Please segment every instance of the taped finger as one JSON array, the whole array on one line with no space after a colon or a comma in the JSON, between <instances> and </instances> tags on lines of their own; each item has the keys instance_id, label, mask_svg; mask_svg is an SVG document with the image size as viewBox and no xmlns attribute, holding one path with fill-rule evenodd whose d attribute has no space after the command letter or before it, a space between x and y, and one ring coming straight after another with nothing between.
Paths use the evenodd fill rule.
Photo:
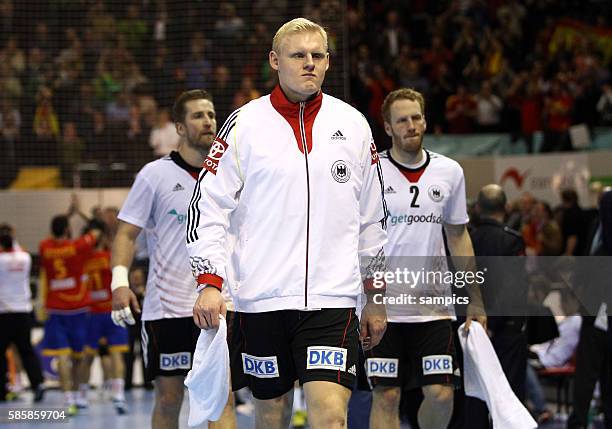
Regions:
<instances>
[{"instance_id":1,"label":"taped finger","mask_svg":"<svg viewBox=\"0 0 612 429\"><path fill-rule=\"evenodd\" d=\"M125 312L125 317L124 319L126 323L130 325L134 325L136 322L131 310L130 307L126 307L124 308Z\"/></svg>"},{"instance_id":2,"label":"taped finger","mask_svg":"<svg viewBox=\"0 0 612 429\"><path fill-rule=\"evenodd\" d=\"M125 325L122 319L120 310L113 310L111 314L111 318L112 318L114 324L118 326L125 327Z\"/></svg>"}]
</instances>

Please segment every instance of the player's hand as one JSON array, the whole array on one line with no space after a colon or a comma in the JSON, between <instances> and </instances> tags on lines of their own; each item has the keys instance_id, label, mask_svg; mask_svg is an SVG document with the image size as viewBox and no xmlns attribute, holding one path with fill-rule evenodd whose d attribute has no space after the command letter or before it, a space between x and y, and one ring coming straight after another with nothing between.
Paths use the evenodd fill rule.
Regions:
<instances>
[{"instance_id":1,"label":"player's hand","mask_svg":"<svg viewBox=\"0 0 612 429\"><path fill-rule=\"evenodd\" d=\"M362 344L362 347L364 351L370 350L379 344L385 332L387 323L386 309L384 304L377 304L370 301L364 307L361 314L360 329L359 339Z\"/></svg>"},{"instance_id":2,"label":"player's hand","mask_svg":"<svg viewBox=\"0 0 612 429\"><path fill-rule=\"evenodd\" d=\"M219 327L219 314L226 318L227 309L221 292L216 287L205 287L199 294L193 309L193 318L196 325L202 329L215 329Z\"/></svg>"},{"instance_id":3,"label":"player's hand","mask_svg":"<svg viewBox=\"0 0 612 429\"><path fill-rule=\"evenodd\" d=\"M469 331L469 328L471 324L472 320L479 322L482 326L486 333L487 331L487 318L486 314L482 305L470 303L467 307L466 314L466 320L464 328L466 335Z\"/></svg>"},{"instance_id":4,"label":"player's hand","mask_svg":"<svg viewBox=\"0 0 612 429\"><path fill-rule=\"evenodd\" d=\"M140 307L136 296L128 286L121 286L114 290L112 294L112 311L111 316L114 323L119 326L126 327L126 324L133 325L135 324L135 319L133 315L132 310L137 313L140 313Z\"/></svg>"}]
</instances>

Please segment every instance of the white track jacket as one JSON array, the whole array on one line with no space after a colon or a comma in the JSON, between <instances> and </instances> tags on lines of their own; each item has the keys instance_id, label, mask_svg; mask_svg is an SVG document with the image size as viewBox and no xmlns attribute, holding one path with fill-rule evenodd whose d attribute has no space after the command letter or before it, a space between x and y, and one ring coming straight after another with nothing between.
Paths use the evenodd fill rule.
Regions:
<instances>
[{"instance_id":1,"label":"white track jacket","mask_svg":"<svg viewBox=\"0 0 612 429\"><path fill-rule=\"evenodd\" d=\"M308 102L290 103L278 85L271 94L252 101L232 113L218 133L195 188L188 212L187 245L191 266L199 284L205 283L229 287L237 312L262 312L289 309L306 310L324 308L355 307L361 291L360 257L371 257L378 265L384 257L382 248L386 241L382 172L370 129L366 120L357 110L336 98L322 93Z\"/></svg>"}]
</instances>

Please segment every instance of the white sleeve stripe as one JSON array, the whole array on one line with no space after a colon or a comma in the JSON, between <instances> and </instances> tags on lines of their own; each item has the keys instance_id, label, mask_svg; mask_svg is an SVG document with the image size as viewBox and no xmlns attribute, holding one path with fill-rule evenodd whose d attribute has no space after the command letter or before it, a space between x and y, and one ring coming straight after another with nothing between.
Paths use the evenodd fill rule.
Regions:
<instances>
[{"instance_id":1,"label":"white sleeve stripe","mask_svg":"<svg viewBox=\"0 0 612 429\"><path fill-rule=\"evenodd\" d=\"M201 198L201 182L206 172L204 169L203 172L199 178L194 189L194 193L189 206L187 226L187 243L189 244L194 242L199 239L197 232L197 229L199 225L200 217L199 203ZM217 134L217 138L220 138L225 141L235 125L240 109L237 109L230 115L220 130Z\"/></svg>"},{"instance_id":2,"label":"white sleeve stripe","mask_svg":"<svg viewBox=\"0 0 612 429\"><path fill-rule=\"evenodd\" d=\"M384 181L382 171L381 163L380 158L376 165L378 177L380 183L381 189L381 194L383 210L383 219L381 219L381 225L384 231L387 229L387 223L388 211L386 202L384 194Z\"/></svg>"},{"instance_id":3,"label":"white sleeve stripe","mask_svg":"<svg viewBox=\"0 0 612 429\"><path fill-rule=\"evenodd\" d=\"M233 112L230 115L221 128L217 134L217 137L221 137L224 141L228 133L230 131L226 129L229 128L231 129L235 123L237 116L240 111L240 109L238 109Z\"/></svg>"},{"instance_id":4,"label":"white sleeve stripe","mask_svg":"<svg viewBox=\"0 0 612 429\"><path fill-rule=\"evenodd\" d=\"M198 239L197 230L197 224L199 221L199 214L198 204L200 199L201 193L201 181L207 171L203 169L202 173L199 178L194 189L194 193L191 200L189 207L188 213L187 232L187 243L192 243Z\"/></svg>"}]
</instances>

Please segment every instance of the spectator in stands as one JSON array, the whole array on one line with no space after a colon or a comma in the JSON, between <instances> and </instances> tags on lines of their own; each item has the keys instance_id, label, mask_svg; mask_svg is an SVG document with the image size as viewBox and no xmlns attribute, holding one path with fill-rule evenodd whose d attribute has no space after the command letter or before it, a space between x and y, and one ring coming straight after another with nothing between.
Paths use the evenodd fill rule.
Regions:
<instances>
[{"instance_id":1,"label":"spectator in stands","mask_svg":"<svg viewBox=\"0 0 612 429\"><path fill-rule=\"evenodd\" d=\"M431 47L423 53L423 63L429 68L429 77L430 81L436 79L440 72L441 65L451 63L453 59L453 52L446 47L441 36L436 35L432 38Z\"/></svg>"},{"instance_id":2,"label":"spectator in stands","mask_svg":"<svg viewBox=\"0 0 612 429\"><path fill-rule=\"evenodd\" d=\"M40 88L37 97L37 103L33 123L33 127L36 144L42 151L40 154L47 162L52 164L56 162L57 158L57 154L55 145L59 138L60 132L60 126L59 121L52 104L52 91L48 87L44 86Z\"/></svg>"},{"instance_id":3,"label":"spectator in stands","mask_svg":"<svg viewBox=\"0 0 612 429\"><path fill-rule=\"evenodd\" d=\"M585 232L584 216L582 208L578 205L578 195L574 189L564 189L561 193L562 221L561 226L563 237L563 253L566 255L583 255L585 250Z\"/></svg>"},{"instance_id":4,"label":"spectator in stands","mask_svg":"<svg viewBox=\"0 0 612 429\"><path fill-rule=\"evenodd\" d=\"M467 92L466 86L460 84L457 88L456 93L448 97L446 104L445 116L448 123L448 132L452 134L462 134L469 133L474 131L474 120L477 110L477 105L473 96Z\"/></svg>"},{"instance_id":5,"label":"spectator in stands","mask_svg":"<svg viewBox=\"0 0 612 429\"><path fill-rule=\"evenodd\" d=\"M38 90L45 82L45 72L44 68L45 58L43 51L38 48L31 48L28 54L27 66L22 79L24 86L23 98L24 106L34 106Z\"/></svg>"},{"instance_id":6,"label":"spectator in stands","mask_svg":"<svg viewBox=\"0 0 612 429\"><path fill-rule=\"evenodd\" d=\"M387 67L391 66L399 55L402 48L409 43L409 36L407 32L400 24L399 15L397 10L390 10L386 16L386 23L383 28L383 30L379 36L378 43L380 51L383 53L383 62Z\"/></svg>"},{"instance_id":7,"label":"spectator in stands","mask_svg":"<svg viewBox=\"0 0 612 429\"><path fill-rule=\"evenodd\" d=\"M216 22L214 27L216 36L227 43L234 43L239 41L242 37L242 32L245 26L243 19L237 15L235 4L228 2L221 2L219 9L219 17Z\"/></svg>"},{"instance_id":8,"label":"spectator in stands","mask_svg":"<svg viewBox=\"0 0 612 429\"><path fill-rule=\"evenodd\" d=\"M0 90L2 94L16 100L19 100L22 94L22 86L20 81L18 77L15 73L11 68L9 64L4 62L0 62Z\"/></svg>"},{"instance_id":9,"label":"spectator in stands","mask_svg":"<svg viewBox=\"0 0 612 429\"><path fill-rule=\"evenodd\" d=\"M602 87L602 92L597 104L596 108L599 115L599 124L606 126L612 126L612 87L609 83L605 83Z\"/></svg>"},{"instance_id":10,"label":"spectator in stands","mask_svg":"<svg viewBox=\"0 0 612 429\"><path fill-rule=\"evenodd\" d=\"M180 138L176 130L175 124L171 120L169 110L164 108L158 112L158 124L152 129L149 140L149 143L153 150L154 155L157 157L165 156L178 149Z\"/></svg>"},{"instance_id":11,"label":"spectator in stands","mask_svg":"<svg viewBox=\"0 0 612 429\"><path fill-rule=\"evenodd\" d=\"M130 120L130 94L126 92L122 91L117 95L116 99L107 104L105 111L108 122L113 123L117 123L128 124Z\"/></svg>"},{"instance_id":12,"label":"spectator in stands","mask_svg":"<svg viewBox=\"0 0 612 429\"><path fill-rule=\"evenodd\" d=\"M552 418L552 413L548 410L545 397L536 370L542 368L548 368L561 367L567 364L575 354L579 339L582 317L578 314L579 303L571 289L564 289L561 293L561 303L564 316L558 323L559 337L544 343L530 346L531 356L528 362L526 383L527 395L533 406L533 411L539 424L546 422Z\"/></svg>"},{"instance_id":13,"label":"spectator in stands","mask_svg":"<svg viewBox=\"0 0 612 429\"><path fill-rule=\"evenodd\" d=\"M137 3L132 3L127 6L126 16L125 19L119 20L117 23L117 31L121 34L125 36L127 48L133 53L136 54L142 51L145 46L145 39L149 33L147 23L143 18L139 7Z\"/></svg>"},{"instance_id":14,"label":"spectator in stands","mask_svg":"<svg viewBox=\"0 0 612 429\"><path fill-rule=\"evenodd\" d=\"M428 126L431 127L435 134L439 134L447 130L447 123L445 115L446 105L447 100L454 92L454 80L446 64L442 64L439 69L439 74L432 84L429 91L430 97L429 96L430 102L426 107L430 111L425 115L428 119Z\"/></svg>"},{"instance_id":15,"label":"spectator in stands","mask_svg":"<svg viewBox=\"0 0 612 429\"><path fill-rule=\"evenodd\" d=\"M62 137L60 140L60 157L62 176L64 186L69 187L74 186L73 177L81 160L82 152L84 148L84 141L78 136L76 123L72 122L66 122L62 128Z\"/></svg>"},{"instance_id":16,"label":"spectator in stands","mask_svg":"<svg viewBox=\"0 0 612 429\"><path fill-rule=\"evenodd\" d=\"M108 159L112 159L115 155L109 149L111 146L111 136L107 127L105 117L103 113L97 110L94 110L92 116L92 132L91 137L87 139L86 151L88 159L100 161Z\"/></svg>"},{"instance_id":17,"label":"spectator in stands","mask_svg":"<svg viewBox=\"0 0 612 429\"><path fill-rule=\"evenodd\" d=\"M563 313L563 317L558 323L559 337L545 343L530 346L530 351L534 354L536 359L530 360L531 366L537 368L543 368L559 367L565 365L574 355L579 339L579 333L582 322L582 318L579 313L580 304L572 289L563 289L561 292L561 309Z\"/></svg>"},{"instance_id":18,"label":"spectator in stands","mask_svg":"<svg viewBox=\"0 0 612 429\"><path fill-rule=\"evenodd\" d=\"M527 191L521 194L518 200L511 204L512 208L509 212L506 223L509 227L518 231L522 231L524 225L529 224L536 201L533 195Z\"/></svg>"},{"instance_id":19,"label":"spectator in stands","mask_svg":"<svg viewBox=\"0 0 612 429\"><path fill-rule=\"evenodd\" d=\"M132 61L126 67L126 72L122 80L121 85L124 90L130 93L134 92L137 88L147 83L148 79L142 74L140 67L137 63Z\"/></svg>"},{"instance_id":20,"label":"spectator in stands","mask_svg":"<svg viewBox=\"0 0 612 429\"><path fill-rule=\"evenodd\" d=\"M197 32L199 33L194 34L190 46L190 54L187 60L181 65L186 74L186 84L188 89L206 88L211 75L212 67L210 62L205 57L205 45L206 45L203 33Z\"/></svg>"},{"instance_id":21,"label":"spectator in stands","mask_svg":"<svg viewBox=\"0 0 612 429\"><path fill-rule=\"evenodd\" d=\"M7 98L2 98L0 101L0 138L4 144L5 151L2 156L15 156L14 150L16 141L19 139L21 122L21 116L19 111L11 100ZM12 147L13 152L11 153L10 148ZM10 149L7 152L6 149Z\"/></svg>"},{"instance_id":22,"label":"spectator in stands","mask_svg":"<svg viewBox=\"0 0 612 429\"><path fill-rule=\"evenodd\" d=\"M243 76L240 87L239 88L234 95L233 100L233 104L232 109L236 109L250 101L260 97L259 91L255 88L253 80L250 76Z\"/></svg>"},{"instance_id":23,"label":"spectator in stands","mask_svg":"<svg viewBox=\"0 0 612 429\"><path fill-rule=\"evenodd\" d=\"M519 110L521 135L525 142L528 154L534 152L533 143L534 133L541 130L542 116L542 98L538 88L537 82L529 77L528 73L522 73L516 76L507 92L507 96L510 103Z\"/></svg>"},{"instance_id":24,"label":"spectator in stands","mask_svg":"<svg viewBox=\"0 0 612 429\"><path fill-rule=\"evenodd\" d=\"M503 105L502 100L492 92L491 81L483 81L479 92L475 97L477 113L476 114L476 121L479 132L489 132L487 133L498 132L501 130L501 113Z\"/></svg>"},{"instance_id":25,"label":"spectator in stands","mask_svg":"<svg viewBox=\"0 0 612 429\"><path fill-rule=\"evenodd\" d=\"M231 87L232 85L230 71L228 67L224 65L217 65L214 70L213 75L213 81L210 87L210 91L213 97L216 111L217 119L218 123L223 123L231 111L232 107L235 103L232 103Z\"/></svg>"},{"instance_id":26,"label":"spectator in stands","mask_svg":"<svg viewBox=\"0 0 612 429\"><path fill-rule=\"evenodd\" d=\"M22 74L25 69L26 63L26 59L23 51L19 48L17 39L14 35L9 37L2 51L0 51L0 61L9 65L14 74L18 75Z\"/></svg>"},{"instance_id":27,"label":"spectator in stands","mask_svg":"<svg viewBox=\"0 0 612 429\"><path fill-rule=\"evenodd\" d=\"M477 36L475 32L473 21L467 18L463 18L460 20L461 24L461 30L456 38L452 49L453 51L455 62L457 70L462 70L466 67L473 55L477 55L479 51Z\"/></svg>"},{"instance_id":28,"label":"spectator in stands","mask_svg":"<svg viewBox=\"0 0 612 429\"><path fill-rule=\"evenodd\" d=\"M535 205L532 218L532 225L534 225L536 241L536 246L533 253L539 256L557 256L561 254L563 250L563 242L561 230L559 226L553 217L553 213L549 204L540 200Z\"/></svg>"},{"instance_id":29,"label":"spectator in stands","mask_svg":"<svg viewBox=\"0 0 612 429\"><path fill-rule=\"evenodd\" d=\"M541 151L547 152L571 149L571 144L568 132L572 122L572 111L574 103L574 99L570 94L565 83L562 83L557 77L551 84L550 93L545 97L544 106L545 128L543 145Z\"/></svg>"},{"instance_id":30,"label":"spectator in stands","mask_svg":"<svg viewBox=\"0 0 612 429\"><path fill-rule=\"evenodd\" d=\"M12 0L2 0L0 3L0 43L3 43L8 36L14 33L16 29L13 20L14 8Z\"/></svg>"},{"instance_id":31,"label":"spectator in stands","mask_svg":"<svg viewBox=\"0 0 612 429\"><path fill-rule=\"evenodd\" d=\"M166 45L163 44L155 46L154 50L152 64L149 75L153 94L158 106L166 108L170 108L174 99L175 88L174 79L174 72L175 68L170 56L170 53Z\"/></svg>"},{"instance_id":32,"label":"spectator in stands","mask_svg":"<svg viewBox=\"0 0 612 429\"><path fill-rule=\"evenodd\" d=\"M408 58L409 47L405 46L402 49L402 55L399 59L399 61L396 66L400 81L400 85L407 88L411 88L425 95L429 94L429 82L421 73L419 60Z\"/></svg>"},{"instance_id":33,"label":"spectator in stands","mask_svg":"<svg viewBox=\"0 0 612 429\"><path fill-rule=\"evenodd\" d=\"M369 95L368 112L368 120L371 121L371 125L375 136L381 135L384 125L381 108L386 95L394 89L395 85L392 79L380 64L374 64L371 75L367 76L366 79L365 85Z\"/></svg>"}]
</instances>

